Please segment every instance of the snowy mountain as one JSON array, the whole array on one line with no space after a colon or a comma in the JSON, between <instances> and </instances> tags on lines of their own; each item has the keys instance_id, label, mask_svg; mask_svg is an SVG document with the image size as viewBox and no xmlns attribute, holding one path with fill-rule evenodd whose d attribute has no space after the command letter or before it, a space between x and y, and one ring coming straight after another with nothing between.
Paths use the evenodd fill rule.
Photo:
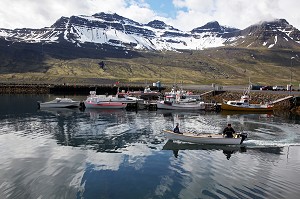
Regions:
<instances>
[{"instance_id":1,"label":"snowy mountain","mask_svg":"<svg viewBox=\"0 0 300 199\"><path fill-rule=\"evenodd\" d=\"M238 32L234 35L238 39L232 42L231 41L231 45L237 46L250 47L254 47L277 48L295 48L300 46L300 31L291 25L284 19L277 19L277 20L266 22L262 22L251 26L245 29Z\"/></svg>"},{"instance_id":2,"label":"snowy mountain","mask_svg":"<svg viewBox=\"0 0 300 199\"><path fill-rule=\"evenodd\" d=\"M270 48L275 47L292 48L300 46L300 31L283 19L253 25L243 30L222 26L217 22L211 22L201 27L196 28L190 31L182 31L164 23L164 22L156 20L152 21L147 24L142 24L116 14L109 14L101 12L90 16L80 16L62 17L55 22L52 26L40 29L16 29L12 30L6 29L0 29L0 38L7 40L5 41L32 43L63 44L72 45L76 47L92 46L96 48L114 47L119 49L138 50L171 50L188 49L201 50L207 48L223 46L227 45L249 47L261 47Z\"/></svg>"}]
</instances>

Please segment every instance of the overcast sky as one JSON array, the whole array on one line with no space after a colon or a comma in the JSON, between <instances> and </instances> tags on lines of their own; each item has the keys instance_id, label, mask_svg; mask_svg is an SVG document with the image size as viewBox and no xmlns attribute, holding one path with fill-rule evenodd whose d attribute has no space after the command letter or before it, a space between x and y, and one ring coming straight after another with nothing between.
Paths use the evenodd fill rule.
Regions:
<instances>
[{"instance_id":1,"label":"overcast sky","mask_svg":"<svg viewBox=\"0 0 300 199\"><path fill-rule=\"evenodd\" d=\"M205 0L1 0L0 5L0 28L7 28L11 29L18 28L36 28L49 27L58 19L62 16L69 17L73 15L91 15L100 12L105 12L116 13L120 15L134 20L141 23L147 23L155 19L161 20L170 25L182 30L189 30L203 25L211 21L217 21L222 25L234 27L242 29L261 21L270 20L278 18L284 18L292 25L300 30L300 13L299 15L300 4L300 0Z\"/></svg>"}]
</instances>

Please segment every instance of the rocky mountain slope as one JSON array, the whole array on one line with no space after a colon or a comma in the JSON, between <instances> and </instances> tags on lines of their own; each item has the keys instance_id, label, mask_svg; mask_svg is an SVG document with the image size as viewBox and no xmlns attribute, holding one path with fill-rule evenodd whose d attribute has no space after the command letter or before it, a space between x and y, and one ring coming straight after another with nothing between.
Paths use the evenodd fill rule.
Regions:
<instances>
[{"instance_id":1,"label":"rocky mountain slope","mask_svg":"<svg viewBox=\"0 0 300 199\"><path fill-rule=\"evenodd\" d=\"M232 46L257 47L273 48L274 47L294 48L300 46L300 34L299 30L289 24L286 20L282 19L262 23L253 25L243 30L222 26L217 22L211 22L190 31L182 31L158 20L152 21L147 24L142 24L116 14L98 13L91 16L80 16L62 17L55 22L52 26L39 29L16 29L12 30L4 29L0 29L0 37L8 41L32 43L56 43L73 45L75 47L93 46L96 48L104 49L108 46L130 50L200 50L213 47L218 47L228 45Z\"/></svg>"},{"instance_id":2,"label":"rocky mountain slope","mask_svg":"<svg viewBox=\"0 0 300 199\"><path fill-rule=\"evenodd\" d=\"M217 83L222 84L244 84L248 82L250 76L253 82L264 84L273 83L288 84L291 80L297 85L300 80L299 60L300 48L300 32L285 20L281 19L252 25L243 30L220 25L218 22L214 21L188 31L182 31L161 21L152 21L147 24L142 24L116 14L98 13L91 16L83 16L61 17L52 26L39 29L0 29L0 82L54 82L97 83L99 79L109 79L127 82L148 82L160 80L164 82L173 82L177 79L188 83L205 84ZM291 60L291 56L296 58Z\"/></svg>"},{"instance_id":3,"label":"rocky mountain slope","mask_svg":"<svg viewBox=\"0 0 300 199\"><path fill-rule=\"evenodd\" d=\"M274 21L266 22L262 22L258 24L253 25L243 30L237 32L233 35L238 39L230 43L234 46L245 47L251 47L249 48L258 47L263 47L271 49L272 48L283 48L288 49L299 48L300 40L300 31L291 25L284 19L279 19Z\"/></svg>"}]
</instances>

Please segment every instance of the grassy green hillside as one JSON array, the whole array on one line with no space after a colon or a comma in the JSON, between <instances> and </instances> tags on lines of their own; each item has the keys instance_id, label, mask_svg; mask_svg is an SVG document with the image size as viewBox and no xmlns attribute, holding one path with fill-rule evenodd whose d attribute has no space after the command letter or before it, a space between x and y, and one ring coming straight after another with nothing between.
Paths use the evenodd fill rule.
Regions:
<instances>
[{"instance_id":1,"label":"grassy green hillside","mask_svg":"<svg viewBox=\"0 0 300 199\"><path fill-rule=\"evenodd\" d=\"M229 48L216 48L199 51L149 53L141 52L139 56L134 56L130 58L111 58L79 56L76 58L60 57L46 52L40 53L28 52L20 58L15 54L1 53L0 70L0 82L47 83L62 83L91 84L104 82L101 80L108 79L114 81L148 83L159 81L166 83L182 82L186 84L209 84L213 83L225 85L232 85L247 84L251 77L251 82L264 85L271 85L280 84L285 85L290 82L292 68L292 81L294 85L299 85L300 81L300 59L293 59L291 69L291 57L295 57L296 54L300 55L300 51L260 49L236 48ZM103 60L105 64L104 70L97 64Z\"/></svg>"}]
</instances>

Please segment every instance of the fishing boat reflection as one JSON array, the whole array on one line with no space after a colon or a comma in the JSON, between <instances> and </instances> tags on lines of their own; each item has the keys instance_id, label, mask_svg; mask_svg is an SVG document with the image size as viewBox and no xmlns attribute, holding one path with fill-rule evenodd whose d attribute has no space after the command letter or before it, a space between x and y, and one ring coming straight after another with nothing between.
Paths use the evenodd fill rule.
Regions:
<instances>
[{"instance_id":1,"label":"fishing boat reflection","mask_svg":"<svg viewBox=\"0 0 300 199\"><path fill-rule=\"evenodd\" d=\"M223 150L223 152L227 159L229 160L232 154L233 154L237 152L243 153L241 152L246 152L246 148L245 146L233 145L213 145L197 144L178 142L173 142L172 140L168 140L164 146L163 145L163 150L172 150L175 158L177 158L179 153L179 150Z\"/></svg>"},{"instance_id":2,"label":"fishing boat reflection","mask_svg":"<svg viewBox=\"0 0 300 199\"><path fill-rule=\"evenodd\" d=\"M222 115L263 115L270 116L274 115L272 110L271 112L269 111L261 111L257 112L249 111L236 111L228 110L224 110L219 113Z\"/></svg>"},{"instance_id":3,"label":"fishing boat reflection","mask_svg":"<svg viewBox=\"0 0 300 199\"><path fill-rule=\"evenodd\" d=\"M165 117L171 117L175 115L175 116L179 115L180 116L193 116L193 115L195 116L203 114L205 114L205 111L201 111L197 110L198 111L192 110L172 110L158 109L156 112L157 115L163 115Z\"/></svg>"},{"instance_id":4,"label":"fishing boat reflection","mask_svg":"<svg viewBox=\"0 0 300 199\"><path fill-rule=\"evenodd\" d=\"M123 109L85 109L85 111L84 112L89 114L91 119L96 119L100 117L98 116L113 116L120 117L124 116L124 115L126 111Z\"/></svg>"},{"instance_id":5,"label":"fishing boat reflection","mask_svg":"<svg viewBox=\"0 0 300 199\"><path fill-rule=\"evenodd\" d=\"M51 114L57 116L65 116L65 117L69 116L74 115L81 112L78 108L42 108L44 109L39 109L38 112L42 113Z\"/></svg>"}]
</instances>

